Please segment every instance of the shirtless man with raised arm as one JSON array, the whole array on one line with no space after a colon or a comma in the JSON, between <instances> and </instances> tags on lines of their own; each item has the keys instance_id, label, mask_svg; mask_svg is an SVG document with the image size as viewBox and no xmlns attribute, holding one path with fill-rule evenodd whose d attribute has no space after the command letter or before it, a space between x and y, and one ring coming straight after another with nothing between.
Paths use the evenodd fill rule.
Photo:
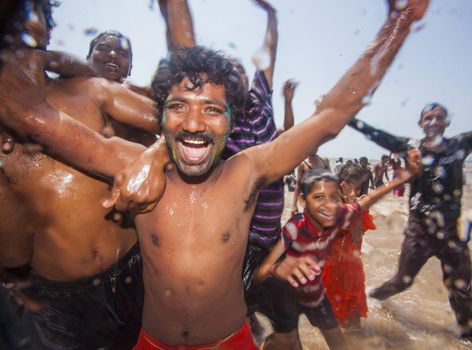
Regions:
<instances>
[{"instance_id":1,"label":"shirtless man with raised arm","mask_svg":"<svg viewBox=\"0 0 472 350\"><path fill-rule=\"evenodd\" d=\"M225 161L218 160L230 129L230 120L243 106L242 87L229 62L212 51L197 47L176 52L161 63L153 84L169 153L176 169L166 172L167 189L154 210L135 218L143 257L145 294L142 334L135 349L184 345L189 346L242 340L244 349L254 348L244 322L246 315L241 270L248 237L248 228L259 189L281 177L296 166L315 148L338 134L363 106L362 100L378 83L406 38L414 21L422 18L429 2L425 1L412 1L395 16L390 16L381 31L365 53L329 92L313 117L285 132L270 143L250 148ZM77 164L109 176L114 174L144 150L142 146L115 139L104 139L52 107L37 93L28 88L28 83L14 67L2 71L0 97L3 107L0 120L15 130L29 134L53 152ZM378 69L369 69L374 59Z\"/></svg>"},{"instance_id":2,"label":"shirtless man with raised arm","mask_svg":"<svg viewBox=\"0 0 472 350\"><path fill-rule=\"evenodd\" d=\"M9 201L2 201L2 219L0 257L0 267L17 267L27 263L32 267L31 284L49 304L38 313L26 311L24 317L38 348L54 349L68 347L76 349L94 349L112 345L117 348L129 349L135 342L140 326L143 295L142 270L135 228L121 227L110 220L110 211L100 206L100 200L107 195L110 183L85 174L65 163L38 151L30 152L24 142L17 138L17 142L10 154L1 154L2 169L0 185L8 196ZM19 41L6 52L15 59L22 59L18 66L22 68L38 64L39 70L27 70L29 78L42 90L49 103L80 121L93 130L101 131L104 125L102 113L106 113L121 121L155 132L160 131L154 101L132 92L122 84L99 78L82 77L51 80L45 76L44 69L50 69L50 54L43 50L48 43L50 3L35 1L34 16L27 16L26 31L38 44L38 50L32 50ZM28 214L21 219L6 217L8 208L19 207ZM22 226L13 226L14 222L21 222ZM66 67L54 66L56 71ZM6 219L11 225L4 225Z\"/></svg>"}]
</instances>

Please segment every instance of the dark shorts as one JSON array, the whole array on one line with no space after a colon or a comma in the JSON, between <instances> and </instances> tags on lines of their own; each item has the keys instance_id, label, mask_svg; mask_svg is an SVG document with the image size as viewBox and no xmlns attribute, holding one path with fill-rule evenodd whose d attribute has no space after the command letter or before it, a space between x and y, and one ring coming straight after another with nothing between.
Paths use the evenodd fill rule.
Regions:
<instances>
[{"instance_id":1,"label":"dark shorts","mask_svg":"<svg viewBox=\"0 0 472 350\"><path fill-rule=\"evenodd\" d=\"M384 183L382 179L379 179L375 180L375 186L376 188L380 187L384 185Z\"/></svg>"},{"instance_id":2,"label":"dark shorts","mask_svg":"<svg viewBox=\"0 0 472 350\"><path fill-rule=\"evenodd\" d=\"M255 245L249 245L246 254L245 263L243 269L243 275L245 290L246 302L248 306L248 315L256 312L260 312L269 318L275 332L285 333L296 330L298 325L298 313L295 289L286 282L272 277L261 283L257 284L250 283L255 270L269 253L267 249L259 247Z\"/></svg>"},{"instance_id":3,"label":"dark shorts","mask_svg":"<svg viewBox=\"0 0 472 350\"><path fill-rule=\"evenodd\" d=\"M319 305L315 307L310 307L300 304L298 306L299 312L305 314L311 324L312 325L319 328L319 329L326 330L332 329L338 326L338 323L334 314L332 311L331 305L327 297L325 296Z\"/></svg>"},{"instance_id":4,"label":"dark shorts","mask_svg":"<svg viewBox=\"0 0 472 350\"><path fill-rule=\"evenodd\" d=\"M41 293L42 298L48 300L48 304L39 313L25 312L23 318L25 325L30 332L36 349L62 350L67 349L81 349L85 350L106 349L118 349L129 350L136 342L141 326L141 319L144 295L142 276L142 261L137 243L116 264L100 275L71 283L67 283L48 280L32 273L31 282Z\"/></svg>"}]
</instances>

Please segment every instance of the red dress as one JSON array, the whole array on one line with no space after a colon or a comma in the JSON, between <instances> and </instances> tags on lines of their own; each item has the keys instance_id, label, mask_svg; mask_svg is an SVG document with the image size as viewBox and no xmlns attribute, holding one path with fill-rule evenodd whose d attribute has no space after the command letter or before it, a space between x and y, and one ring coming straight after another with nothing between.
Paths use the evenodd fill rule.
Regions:
<instances>
[{"instance_id":1,"label":"red dress","mask_svg":"<svg viewBox=\"0 0 472 350\"><path fill-rule=\"evenodd\" d=\"M331 303L333 312L341 326L351 319L354 313L361 317L366 317L367 313L367 307L365 291L365 277L361 255L361 250L362 240L356 244L352 239L351 229L342 231L333 243L331 248L331 252L323 270L323 280L326 290L326 294ZM361 225L362 232L376 229L372 215L367 211L363 211L361 215Z\"/></svg>"}]
</instances>

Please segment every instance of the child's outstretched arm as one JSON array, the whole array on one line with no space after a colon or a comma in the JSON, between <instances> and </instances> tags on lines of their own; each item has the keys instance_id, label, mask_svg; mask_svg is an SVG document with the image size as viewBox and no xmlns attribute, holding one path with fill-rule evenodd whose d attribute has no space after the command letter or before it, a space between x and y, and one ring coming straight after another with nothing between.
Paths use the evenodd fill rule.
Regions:
<instances>
[{"instance_id":1,"label":"child's outstretched arm","mask_svg":"<svg viewBox=\"0 0 472 350\"><path fill-rule=\"evenodd\" d=\"M291 257L285 257L282 261L278 262L285 250L284 244L282 239L280 239L269 254L256 271L253 278L256 283L261 282L268 278L271 275L279 279L289 282L293 287L297 287L301 284L306 284L309 280L313 280L316 275L320 274L321 270L316 261L311 256Z\"/></svg>"},{"instance_id":2,"label":"child's outstretched arm","mask_svg":"<svg viewBox=\"0 0 472 350\"><path fill-rule=\"evenodd\" d=\"M392 190L399 185L409 181L420 173L421 171L420 152L416 149L408 151L407 156L407 169L400 170L399 176L386 184L379 187L372 191L366 196L357 201L359 205L360 205L361 209L366 209L377 202L381 198Z\"/></svg>"}]
</instances>

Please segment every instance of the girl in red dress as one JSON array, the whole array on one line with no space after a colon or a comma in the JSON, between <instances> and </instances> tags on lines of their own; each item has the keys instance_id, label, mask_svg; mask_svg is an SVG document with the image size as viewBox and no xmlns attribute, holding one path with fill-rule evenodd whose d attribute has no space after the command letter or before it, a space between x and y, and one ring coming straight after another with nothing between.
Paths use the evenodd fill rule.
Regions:
<instances>
[{"instance_id":1,"label":"girl in red dress","mask_svg":"<svg viewBox=\"0 0 472 350\"><path fill-rule=\"evenodd\" d=\"M361 255L362 236L366 230L376 230L372 215L367 211L363 211L360 220L352 225L350 228L341 232L333 243L329 257L323 270L323 281L326 287L326 293L331 303L333 311L340 325L344 327L358 327L360 324L360 317L367 317L367 305L365 291L365 277ZM344 197L345 202L351 202L356 200L357 196L360 192L361 185L365 179L365 174L360 166L356 164L351 164L343 168L338 175Z\"/></svg>"}]
</instances>

